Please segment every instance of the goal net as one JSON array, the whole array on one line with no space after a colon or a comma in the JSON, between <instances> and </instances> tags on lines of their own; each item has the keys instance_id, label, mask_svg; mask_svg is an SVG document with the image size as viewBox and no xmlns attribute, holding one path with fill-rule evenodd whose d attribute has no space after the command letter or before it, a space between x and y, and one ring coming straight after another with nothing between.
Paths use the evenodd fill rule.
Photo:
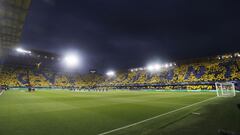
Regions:
<instances>
[{"instance_id":1,"label":"goal net","mask_svg":"<svg viewBox=\"0 0 240 135\"><path fill-rule=\"evenodd\" d=\"M217 95L219 97L232 97L236 95L235 87L234 83L229 82L219 83L217 83L219 82L215 83Z\"/></svg>"}]
</instances>

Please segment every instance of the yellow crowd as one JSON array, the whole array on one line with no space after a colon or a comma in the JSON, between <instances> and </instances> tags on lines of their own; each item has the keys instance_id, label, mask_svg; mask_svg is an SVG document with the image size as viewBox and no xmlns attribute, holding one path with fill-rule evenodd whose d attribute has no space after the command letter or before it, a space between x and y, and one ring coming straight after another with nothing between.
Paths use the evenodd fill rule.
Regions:
<instances>
[{"instance_id":1,"label":"yellow crowd","mask_svg":"<svg viewBox=\"0 0 240 135\"><path fill-rule=\"evenodd\" d=\"M61 72L52 72L48 70L42 70L39 73L36 69L16 68L12 67L0 66L0 85L6 85L11 87L15 87L31 85L37 87L85 87L108 86L120 86L137 85L166 84L162 86L164 89L168 89L177 88L176 84L180 83L203 82L210 82L225 81L240 80L240 62L239 58L234 60L221 60L209 61L197 63L183 64L179 64L173 67L164 69L156 73L152 73L146 70L136 71L117 72L115 76L109 77L99 74L92 74L90 73L83 75L76 73L73 74ZM189 84L184 86L184 88L189 89L213 89L213 85L191 85ZM52 77L53 81L49 81L46 77L46 75ZM19 74L24 74L19 79ZM25 84L20 80L25 80Z\"/></svg>"}]
</instances>

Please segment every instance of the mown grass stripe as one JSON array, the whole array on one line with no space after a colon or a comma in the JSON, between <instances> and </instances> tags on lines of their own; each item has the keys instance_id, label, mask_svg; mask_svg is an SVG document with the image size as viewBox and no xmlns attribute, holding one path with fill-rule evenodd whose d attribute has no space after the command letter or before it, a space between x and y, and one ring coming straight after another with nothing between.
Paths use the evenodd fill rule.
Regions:
<instances>
[{"instance_id":1,"label":"mown grass stripe","mask_svg":"<svg viewBox=\"0 0 240 135\"><path fill-rule=\"evenodd\" d=\"M108 134L121 130L125 129L141 124L154 119L170 114L184 109L191 107L195 105L197 105L208 101L214 99L218 97L211 97L213 98L209 98L205 100L195 103L193 103L193 104L182 107L168 112L166 113L161 114L147 119L134 123L118 128L108 131L98 134L99 135L104 135Z\"/></svg>"}]
</instances>

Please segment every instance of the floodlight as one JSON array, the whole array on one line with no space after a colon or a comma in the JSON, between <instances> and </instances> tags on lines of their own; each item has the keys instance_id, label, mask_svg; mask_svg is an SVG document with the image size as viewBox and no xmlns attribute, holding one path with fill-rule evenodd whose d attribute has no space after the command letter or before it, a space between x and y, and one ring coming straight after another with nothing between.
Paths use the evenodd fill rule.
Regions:
<instances>
[{"instance_id":1,"label":"floodlight","mask_svg":"<svg viewBox=\"0 0 240 135\"><path fill-rule=\"evenodd\" d=\"M151 72L157 72L161 70L161 65L159 64L152 64L146 67L148 68L145 68Z\"/></svg>"},{"instance_id":2,"label":"floodlight","mask_svg":"<svg viewBox=\"0 0 240 135\"><path fill-rule=\"evenodd\" d=\"M115 72L111 70L107 72L106 75L110 77L115 76Z\"/></svg>"},{"instance_id":3,"label":"floodlight","mask_svg":"<svg viewBox=\"0 0 240 135\"><path fill-rule=\"evenodd\" d=\"M23 52L23 49L21 48L16 48L16 51L19 52Z\"/></svg>"},{"instance_id":4,"label":"floodlight","mask_svg":"<svg viewBox=\"0 0 240 135\"><path fill-rule=\"evenodd\" d=\"M152 71L154 70L154 66L153 65L149 65L148 67L147 65L147 70Z\"/></svg>"},{"instance_id":5,"label":"floodlight","mask_svg":"<svg viewBox=\"0 0 240 135\"><path fill-rule=\"evenodd\" d=\"M156 70L156 71L160 70L161 66L159 64L155 64L154 66L154 70Z\"/></svg>"},{"instance_id":6,"label":"floodlight","mask_svg":"<svg viewBox=\"0 0 240 135\"><path fill-rule=\"evenodd\" d=\"M170 66L167 64L165 64L165 68L168 68Z\"/></svg>"},{"instance_id":7,"label":"floodlight","mask_svg":"<svg viewBox=\"0 0 240 135\"><path fill-rule=\"evenodd\" d=\"M26 50L22 48L16 48L16 51L20 53L27 54L31 54L31 51Z\"/></svg>"},{"instance_id":8,"label":"floodlight","mask_svg":"<svg viewBox=\"0 0 240 135\"><path fill-rule=\"evenodd\" d=\"M64 60L64 64L65 63L67 67L73 68L77 66L78 66L79 62L79 59L77 55L73 54L69 54L65 56L63 60Z\"/></svg>"}]
</instances>

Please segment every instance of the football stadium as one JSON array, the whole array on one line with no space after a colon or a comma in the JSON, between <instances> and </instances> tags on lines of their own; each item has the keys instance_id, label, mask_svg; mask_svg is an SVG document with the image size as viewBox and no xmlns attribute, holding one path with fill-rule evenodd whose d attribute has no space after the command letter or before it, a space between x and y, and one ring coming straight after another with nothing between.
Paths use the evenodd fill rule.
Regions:
<instances>
[{"instance_id":1,"label":"football stadium","mask_svg":"<svg viewBox=\"0 0 240 135\"><path fill-rule=\"evenodd\" d=\"M61 8L61 0L57 1L51 0L36 1L26 0L0 0L0 121L0 135L193 135L240 135L240 52L237 47L225 52L219 51L215 51L197 57L186 52L186 58L182 59L175 58L163 61L159 60L153 60L144 64L135 64L130 61L134 52L130 54L126 52L122 53L119 48L132 50L129 46L117 48L125 59L118 65L127 65L126 67L116 68L109 66L107 61L115 61L120 60L111 51L115 52L111 48L103 54L108 56L105 60L92 65L90 64L96 60L87 60L83 58L92 55L99 57L104 57L96 52L88 55L81 55L75 51L60 52L56 50L62 46L56 45L53 50L49 49L50 44L43 46L38 44L39 39L34 38L32 33L23 35L29 28L34 29L31 24L35 20L30 18L38 14L34 14L35 9L41 9L42 12L49 9L49 14L61 11L68 12L68 10ZM33 41L37 43L27 46L22 45L26 41ZM47 34L39 29L39 34L35 33L37 37L42 33ZM69 46L65 45L62 50L68 50ZM46 4L46 7L40 6L38 8L39 3ZM64 1L63 7L67 7L67 1ZM70 9L74 8L76 4L73 2ZM194 49L195 53L205 53ZM156 46L152 50L161 50ZM227 48L230 46L226 45L220 47ZM46 39L39 37L45 43ZM136 59L136 61L145 61L142 59ZM86 71L80 71L84 66ZM47 16L47 23L51 20ZM85 35L89 34L85 28ZM100 52L104 49L95 49ZM70 12L76 12L77 8ZM139 52L142 45L139 45ZM74 36L71 32L69 36ZM169 53L169 55L174 55L174 53ZM41 18L40 15L35 18ZM47 27L50 31L53 29ZM101 44L100 41L95 44ZM147 53L141 55L147 56ZM161 52L158 56L161 58ZM144 4L148 4L145 0ZM116 2L115 6L119 6ZM65 29L63 33L67 33ZM130 62L130 65L125 64ZM47 37L51 39L54 37Z\"/></svg>"}]
</instances>

